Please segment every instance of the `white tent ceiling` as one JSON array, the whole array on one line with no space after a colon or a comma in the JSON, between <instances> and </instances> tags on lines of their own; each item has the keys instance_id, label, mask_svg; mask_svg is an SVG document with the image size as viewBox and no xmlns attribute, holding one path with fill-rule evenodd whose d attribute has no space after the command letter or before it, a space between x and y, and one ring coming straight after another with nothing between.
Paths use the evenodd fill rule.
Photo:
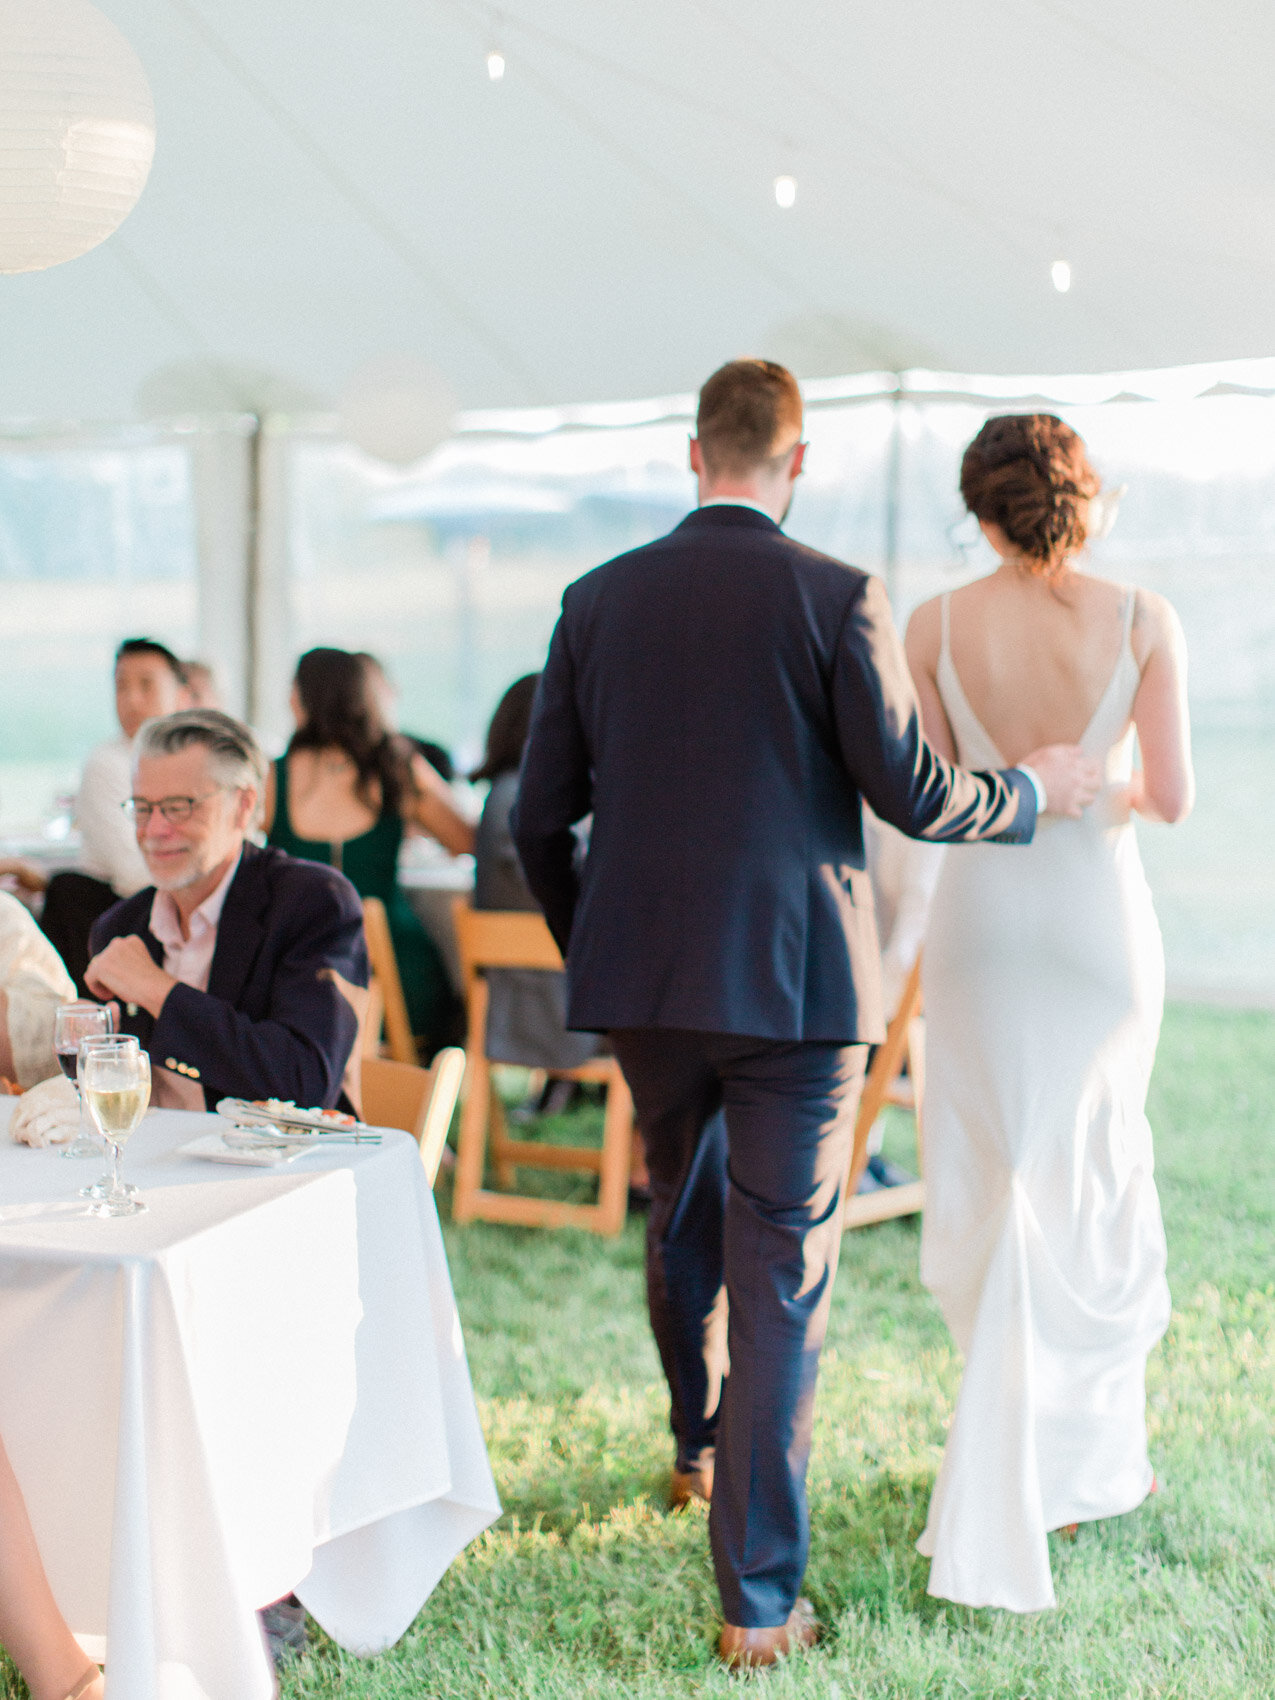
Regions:
<instances>
[{"instance_id":1,"label":"white tent ceiling","mask_svg":"<svg viewBox=\"0 0 1275 1700\"><path fill-rule=\"evenodd\" d=\"M724 357L770 352L807 375L916 365L987 373L1097 371L1275 352L1275 9L1261 0L905 0L882 5L764 0L518 0L501 8L457 0L98 0L133 43L153 82L159 135L154 173L138 208L115 238L83 259L45 273L0 279L0 415L104 419L195 405L304 406L328 401L362 363L399 352L430 360L471 408L687 391ZM781 211L771 190L777 172L797 177L796 206ZM1053 291L1049 264L1064 257L1074 269L1070 294ZM484 53L498 43L508 62L503 80L489 80Z\"/></svg>"}]
</instances>

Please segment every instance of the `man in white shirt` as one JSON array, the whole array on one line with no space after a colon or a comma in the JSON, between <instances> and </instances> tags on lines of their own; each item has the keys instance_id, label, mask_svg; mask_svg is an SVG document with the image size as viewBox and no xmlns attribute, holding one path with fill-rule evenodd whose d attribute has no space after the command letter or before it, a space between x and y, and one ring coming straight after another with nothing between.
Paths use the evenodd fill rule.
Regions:
<instances>
[{"instance_id":1,"label":"man in white shirt","mask_svg":"<svg viewBox=\"0 0 1275 1700\"><path fill-rule=\"evenodd\" d=\"M188 705L188 689L182 663L166 646L150 638L130 638L121 643L115 656L115 709L121 732L97 746L85 762L76 804L76 821L82 844L79 871L57 874L48 883L41 925L79 987L83 990L90 927L119 898L131 896L151 881L124 805L131 792L132 742L145 720L164 716ZM18 870L18 876L27 886L43 886L43 877L34 871Z\"/></svg>"},{"instance_id":2,"label":"man in white shirt","mask_svg":"<svg viewBox=\"0 0 1275 1700\"><path fill-rule=\"evenodd\" d=\"M115 706L121 734L98 745L85 763L76 805L76 822L82 839L81 866L84 873L110 886L116 898L130 896L151 882L131 821L122 808L131 791L131 750L134 737L145 720L170 714L189 704L186 677L180 660L162 644L149 638L133 638L123 641L115 655Z\"/></svg>"}]
</instances>

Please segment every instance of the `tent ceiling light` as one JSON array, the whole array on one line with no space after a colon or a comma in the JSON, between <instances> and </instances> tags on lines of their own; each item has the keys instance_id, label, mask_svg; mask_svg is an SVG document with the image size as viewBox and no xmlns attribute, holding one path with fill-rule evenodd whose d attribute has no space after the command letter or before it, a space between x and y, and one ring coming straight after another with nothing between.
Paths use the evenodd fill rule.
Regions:
<instances>
[{"instance_id":1,"label":"tent ceiling light","mask_svg":"<svg viewBox=\"0 0 1275 1700\"><path fill-rule=\"evenodd\" d=\"M78 257L111 236L134 207L147 181L155 145L154 109L147 77L131 46L110 21L87 0L0 0L0 274L41 270Z\"/></svg>"},{"instance_id":2,"label":"tent ceiling light","mask_svg":"<svg viewBox=\"0 0 1275 1700\"><path fill-rule=\"evenodd\" d=\"M505 57L501 51L493 48L486 54L486 63L489 79L494 82L503 79L506 67Z\"/></svg>"},{"instance_id":3,"label":"tent ceiling light","mask_svg":"<svg viewBox=\"0 0 1275 1700\"><path fill-rule=\"evenodd\" d=\"M774 194L777 205L782 209L791 209L795 203L797 188L796 178L789 174L779 174L774 181Z\"/></svg>"},{"instance_id":4,"label":"tent ceiling light","mask_svg":"<svg viewBox=\"0 0 1275 1700\"><path fill-rule=\"evenodd\" d=\"M1071 265L1065 260L1060 259L1054 261L1051 266L1051 278L1055 290L1061 294L1070 291L1072 279Z\"/></svg>"}]
</instances>

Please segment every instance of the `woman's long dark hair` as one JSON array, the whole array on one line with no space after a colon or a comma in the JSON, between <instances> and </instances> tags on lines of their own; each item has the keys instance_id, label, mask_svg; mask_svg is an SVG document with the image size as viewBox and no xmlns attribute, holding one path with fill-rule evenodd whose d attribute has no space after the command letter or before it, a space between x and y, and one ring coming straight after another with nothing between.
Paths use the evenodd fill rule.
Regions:
<instances>
[{"instance_id":1,"label":"woman's long dark hair","mask_svg":"<svg viewBox=\"0 0 1275 1700\"><path fill-rule=\"evenodd\" d=\"M508 772L516 772L520 765L528 733L535 693L540 675L534 672L519 679L509 687L499 702L488 729L483 763L469 775L472 781L493 780Z\"/></svg>"},{"instance_id":2,"label":"woman's long dark hair","mask_svg":"<svg viewBox=\"0 0 1275 1700\"><path fill-rule=\"evenodd\" d=\"M300 749L341 749L356 766L356 793L367 806L386 814L399 808L407 780L407 758L403 742L385 725L374 686L372 658L333 648L315 648L300 656L294 680L304 718L289 742L288 754Z\"/></svg>"}]
</instances>

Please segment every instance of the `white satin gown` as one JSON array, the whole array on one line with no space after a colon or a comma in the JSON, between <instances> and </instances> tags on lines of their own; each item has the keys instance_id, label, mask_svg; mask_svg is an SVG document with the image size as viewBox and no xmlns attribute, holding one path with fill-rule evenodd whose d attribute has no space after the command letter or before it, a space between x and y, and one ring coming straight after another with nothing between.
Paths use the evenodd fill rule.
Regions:
<instances>
[{"instance_id":1,"label":"white satin gown","mask_svg":"<svg viewBox=\"0 0 1275 1700\"><path fill-rule=\"evenodd\" d=\"M1164 1239L1145 1104L1163 1005L1163 946L1131 822L1118 799L1133 770L1132 707L1140 676L1130 641L1135 592L1129 590L1119 662L1081 742L1104 765L1107 787L1081 819L1044 819L1031 846L949 846L927 929L924 976L927 1018L926 1191L920 1270L965 1358L964 1376L919 1550L932 1559L929 1593L969 1605L1031 1612L1055 1604L1046 1531L1130 1511L1153 1486L1145 1428L1145 1363L1170 1318ZM951 660L946 596L937 682L963 765L978 769L1008 766L970 707Z\"/></svg>"}]
</instances>

